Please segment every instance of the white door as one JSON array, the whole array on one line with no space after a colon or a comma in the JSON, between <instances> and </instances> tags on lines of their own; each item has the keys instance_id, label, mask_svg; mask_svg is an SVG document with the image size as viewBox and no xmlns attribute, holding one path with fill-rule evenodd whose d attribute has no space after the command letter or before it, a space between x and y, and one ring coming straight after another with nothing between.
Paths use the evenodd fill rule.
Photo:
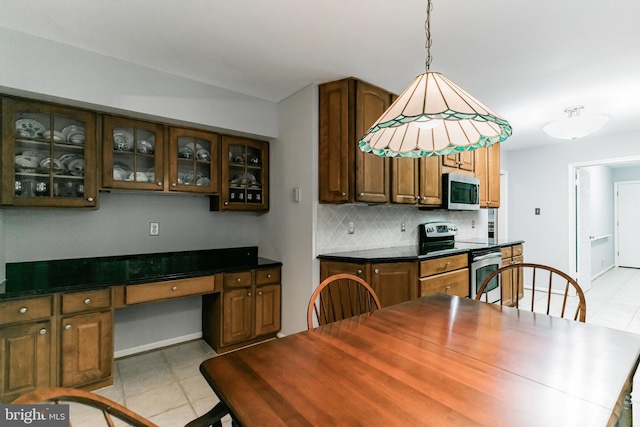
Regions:
<instances>
[{"instance_id":1,"label":"white door","mask_svg":"<svg viewBox=\"0 0 640 427\"><path fill-rule=\"evenodd\" d=\"M622 267L627 267L640 268L640 182L630 182L628 183L618 183L616 196L617 206L617 217L618 265Z\"/></svg>"},{"instance_id":2,"label":"white door","mask_svg":"<svg viewBox=\"0 0 640 427\"><path fill-rule=\"evenodd\" d=\"M578 240L577 241L577 264L578 282L583 291L588 291L591 287L591 263L590 218L590 196L591 192L590 183L590 174L584 167L577 169L577 195L576 199L577 205L576 207L577 219L576 223Z\"/></svg>"}]
</instances>

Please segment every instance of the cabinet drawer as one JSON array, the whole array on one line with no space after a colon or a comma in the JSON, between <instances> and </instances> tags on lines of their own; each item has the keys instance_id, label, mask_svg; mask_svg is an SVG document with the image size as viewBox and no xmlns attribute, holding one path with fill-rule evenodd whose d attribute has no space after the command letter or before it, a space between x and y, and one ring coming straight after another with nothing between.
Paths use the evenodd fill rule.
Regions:
<instances>
[{"instance_id":1,"label":"cabinet drawer","mask_svg":"<svg viewBox=\"0 0 640 427\"><path fill-rule=\"evenodd\" d=\"M523 254L523 245L521 244L516 245L512 246L512 257L514 257L519 256Z\"/></svg>"},{"instance_id":2,"label":"cabinet drawer","mask_svg":"<svg viewBox=\"0 0 640 427\"><path fill-rule=\"evenodd\" d=\"M74 293L62 294L61 299L61 310L62 314L67 314L85 312L99 309L110 308L111 304L111 290L108 288L98 290L78 292Z\"/></svg>"},{"instance_id":3,"label":"cabinet drawer","mask_svg":"<svg viewBox=\"0 0 640 427\"><path fill-rule=\"evenodd\" d=\"M194 278L152 283L126 286L125 291L125 304L132 304L176 298L188 296L206 294L215 292L215 280L214 275Z\"/></svg>"},{"instance_id":4,"label":"cabinet drawer","mask_svg":"<svg viewBox=\"0 0 640 427\"><path fill-rule=\"evenodd\" d=\"M420 279L420 297L436 293L443 293L465 297L469 297L469 274L468 267L460 270L455 271Z\"/></svg>"},{"instance_id":5,"label":"cabinet drawer","mask_svg":"<svg viewBox=\"0 0 640 427\"><path fill-rule=\"evenodd\" d=\"M223 284L225 288L228 287L242 287L251 286L252 282L252 275L250 271L245 271L247 272L243 272L224 274Z\"/></svg>"},{"instance_id":6,"label":"cabinet drawer","mask_svg":"<svg viewBox=\"0 0 640 427\"><path fill-rule=\"evenodd\" d=\"M468 254L462 254L453 256L434 259L421 261L420 266L420 277L429 276L434 274L438 274L455 270L462 268L468 267Z\"/></svg>"},{"instance_id":7,"label":"cabinet drawer","mask_svg":"<svg viewBox=\"0 0 640 427\"><path fill-rule=\"evenodd\" d=\"M37 319L51 317L53 312L52 295L19 300L0 302L0 325L15 323Z\"/></svg>"},{"instance_id":8,"label":"cabinet drawer","mask_svg":"<svg viewBox=\"0 0 640 427\"><path fill-rule=\"evenodd\" d=\"M268 284L276 283L280 283L280 268L271 268L269 269L256 270L256 285L258 286Z\"/></svg>"},{"instance_id":9,"label":"cabinet drawer","mask_svg":"<svg viewBox=\"0 0 640 427\"><path fill-rule=\"evenodd\" d=\"M512 258L512 247L510 246L507 247L502 247L501 250L501 255L502 259Z\"/></svg>"}]
</instances>

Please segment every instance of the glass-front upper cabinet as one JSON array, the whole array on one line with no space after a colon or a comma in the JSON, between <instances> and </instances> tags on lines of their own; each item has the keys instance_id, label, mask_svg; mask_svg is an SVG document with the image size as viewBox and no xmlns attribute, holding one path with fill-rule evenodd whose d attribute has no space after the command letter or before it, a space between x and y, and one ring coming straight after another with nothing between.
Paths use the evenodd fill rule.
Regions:
<instances>
[{"instance_id":1,"label":"glass-front upper cabinet","mask_svg":"<svg viewBox=\"0 0 640 427\"><path fill-rule=\"evenodd\" d=\"M49 207L97 207L97 169L96 118L95 113L51 104L2 97L2 159L1 199L2 205Z\"/></svg>"},{"instance_id":2,"label":"glass-front upper cabinet","mask_svg":"<svg viewBox=\"0 0 640 427\"><path fill-rule=\"evenodd\" d=\"M164 126L160 124L121 117L111 116L103 116L103 159L102 186L106 188L147 190L161 191L165 189L163 159L164 137Z\"/></svg>"},{"instance_id":3,"label":"glass-front upper cabinet","mask_svg":"<svg viewBox=\"0 0 640 427\"><path fill-rule=\"evenodd\" d=\"M268 190L269 186L268 163L269 158L268 147L268 142L245 138L224 135L222 139L222 186L220 199L216 205L212 200L212 210L232 210L263 211L269 208Z\"/></svg>"},{"instance_id":4,"label":"glass-front upper cabinet","mask_svg":"<svg viewBox=\"0 0 640 427\"><path fill-rule=\"evenodd\" d=\"M218 173L218 143L219 135L215 133L182 128L172 127L169 132L169 148L170 152L169 159L169 171L170 191L190 192L211 194L215 194L219 192Z\"/></svg>"}]
</instances>

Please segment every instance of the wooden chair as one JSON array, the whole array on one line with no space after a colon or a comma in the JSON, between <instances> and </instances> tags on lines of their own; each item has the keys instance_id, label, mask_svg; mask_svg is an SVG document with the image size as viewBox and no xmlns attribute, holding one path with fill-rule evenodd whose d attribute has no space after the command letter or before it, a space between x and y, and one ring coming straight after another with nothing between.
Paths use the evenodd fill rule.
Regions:
<instances>
[{"instance_id":1,"label":"wooden chair","mask_svg":"<svg viewBox=\"0 0 640 427\"><path fill-rule=\"evenodd\" d=\"M351 274L337 274L324 279L313 293L309 301L307 321L308 329L314 329L313 321L315 316L318 326L372 311L381 307L380 301L372 287L361 278Z\"/></svg>"},{"instance_id":2,"label":"wooden chair","mask_svg":"<svg viewBox=\"0 0 640 427\"><path fill-rule=\"evenodd\" d=\"M118 403L102 396L86 391L78 389L59 387L38 389L23 395L13 401L12 404L36 404L49 402L57 404L75 403L91 407L102 413L104 418L104 425L111 427L115 425L120 425L124 422L131 426L138 427L158 427L157 425ZM229 413L226 406L221 402L206 414L188 423L186 427L222 426L220 419ZM72 419L69 426L73 426ZM114 425L114 417L117 421ZM233 426L237 425L232 421Z\"/></svg>"},{"instance_id":3,"label":"wooden chair","mask_svg":"<svg viewBox=\"0 0 640 427\"><path fill-rule=\"evenodd\" d=\"M572 320L586 321L586 302L584 294L577 281L558 269L546 265L530 263L520 263L505 266L494 271L485 278L477 292L475 299L487 302L498 302L502 305L513 306L517 308L528 309L533 312L543 312L548 315L558 315L564 318L567 305L576 305ZM499 301L489 301L487 289L490 283L492 287L499 286L500 292L496 294L500 295ZM570 298L571 290L575 291L577 301L573 302Z\"/></svg>"}]
</instances>

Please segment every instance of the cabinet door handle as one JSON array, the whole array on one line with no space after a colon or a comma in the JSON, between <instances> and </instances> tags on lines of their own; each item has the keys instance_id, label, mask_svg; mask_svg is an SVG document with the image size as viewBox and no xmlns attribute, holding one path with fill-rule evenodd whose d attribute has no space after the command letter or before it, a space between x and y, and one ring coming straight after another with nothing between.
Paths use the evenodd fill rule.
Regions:
<instances>
[{"instance_id":1,"label":"cabinet door handle","mask_svg":"<svg viewBox=\"0 0 640 427\"><path fill-rule=\"evenodd\" d=\"M251 296L251 292L248 292L247 295L248 296L250 297Z\"/></svg>"},{"instance_id":2,"label":"cabinet door handle","mask_svg":"<svg viewBox=\"0 0 640 427\"><path fill-rule=\"evenodd\" d=\"M48 331L44 328L42 329L38 332L42 335L46 334L47 332Z\"/></svg>"},{"instance_id":3,"label":"cabinet door handle","mask_svg":"<svg viewBox=\"0 0 640 427\"><path fill-rule=\"evenodd\" d=\"M375 269L374 272L375 274L379 274L379 269Z\"/></svg>"},{"instance_id":4,"label":"cabinet door handle","mask_svg":"<svg viewBox=\"0 0 640 427\"><path fill-rule=\"evenodd\" d=\"M70 330L71 329L71 325L70 324L66 324L68 325L65 325L64 329L66 330Z\"/></svg>"},{"instance_id":5,"label":"cabinet door handle","mask_svg":"<svg viewBox=\"0 0 640 427\"><path fill-rule=\"evenodd\" d=\"M25 307L23 307L19 309L19 313L22 314L26 313L27 312L27 308Z\"/></svg>"},{"instance_id":6,"label":"cabinet door handle","mask_svg":"<svg viewBox=\"0 0 640 427\"><path fill-rule=\"evenodd\" d=\"M446 286L445 289L447 292L451 290L451 286Z\"/></svg>"},{"instance_id":7,"label":"cabinet door handle","mask_svg":"<svg viewBox=\"0 0 640 427\"><path fill-rule=\"evenodd\" d=\"M178 287L177 286L173 286L172 289L172 291L177 291L178 289Z\"/></svg>"},{"instance_id":8,"label":"cabinet door handle","mask_svg":"<svg viewBox=\"0 0 640 427\"><path fill-rule=\"evenodd\" d=\"M87 200L89 202L93 202L94 200L94 198L92 197L88 197Z\"/></svg>"},{"instance_id":9,"label":"cabinet door handle","mask_svg":"<svg viewBox=\"0 0 640 427\"><path fill-rule=\"evenodd\" d=\"M162 186L162 182L157 182L158 187L159 186Z\"/></svg>"},{"instance_id":10,"label":"cabinet door handle","mask_svg":"<svg viewBox=\"0 0 640 427\"><path fill-rule=\"evenodd\" d=\"M420 201L421 199L421 197L420 196L416 196L415 199L416 201Z\"/></svg>"},{"instance_id":11,"label":"cabinet door handle","mask_svg":"<svg viewBox=\"0 0 640 427\"><path fill-rule=\"evenodd\" d=\"M263 292L262 294L262 291L259 291L258 294L260 296L262 296Z\"/></svg>"},{"instance_id":12,"label":"cabinet door handle","mask_svg":"<svg viewBox=\"0 0 640 427\"><path fill-rule=\"evenodd\" d=\"M91 300L88 298L84 300L84 304L87 305L91 303Z\"/></svg>"},{"instance_id":13,"label":"cabinet door handle","mask_svg":"<svg viewBox=\"0 0 640 427\"><path fill-rule=\"evenodd\" d=\"M363 271L361 270L363 269L358 269L357 271L357 275L361 275Z\"/></svg>"},{"instance_id":14,"label":"cabinet door handle","mask_svg":"<svg viewBox=\"0 0 640 427\"><path fill-rule=\"evenodd\" d=\"M171 184L172 187L176 187L178 185L174 182L172 183Z\"/></svg>"},{"instance_id":15,"label":"cabinet door handle","mask_svg":"<svg viewBox=\"0 0 640 427\"><path fill-rule=\"evenodd\" d=\"M227 201L225 201L224 204L226 206L228 206L229 202Z\"/></svg>"},{"instance_id":16,"label":"cabinet door handle","mask_svg":"<svg viewBox=\"0 0 640 427\"><path fill-rule=\"evenodd\" d=\"M346 196L346 193L344 192L341 193L342 196Z\"/></svg>"},{"instance_id":17,"label":"cabinet door handle","mask_svg":"<svg viewBox=\"0 0 640 427\"><path fill-rule=\"evenodd\" d=\"M267 274L267 278L271 279L270 278L273 276L271 274Z\"/></svg>"},{"instance_id":18,"label":"cabinet door handle","mask_svg":"<svg viewBox=\"0 0 640 427\"><path fill-rule=\"evenodd\" d=\"M359 193L359 196L362 197L364 196L364 193Z\"/></svg>"}]
</instances>

